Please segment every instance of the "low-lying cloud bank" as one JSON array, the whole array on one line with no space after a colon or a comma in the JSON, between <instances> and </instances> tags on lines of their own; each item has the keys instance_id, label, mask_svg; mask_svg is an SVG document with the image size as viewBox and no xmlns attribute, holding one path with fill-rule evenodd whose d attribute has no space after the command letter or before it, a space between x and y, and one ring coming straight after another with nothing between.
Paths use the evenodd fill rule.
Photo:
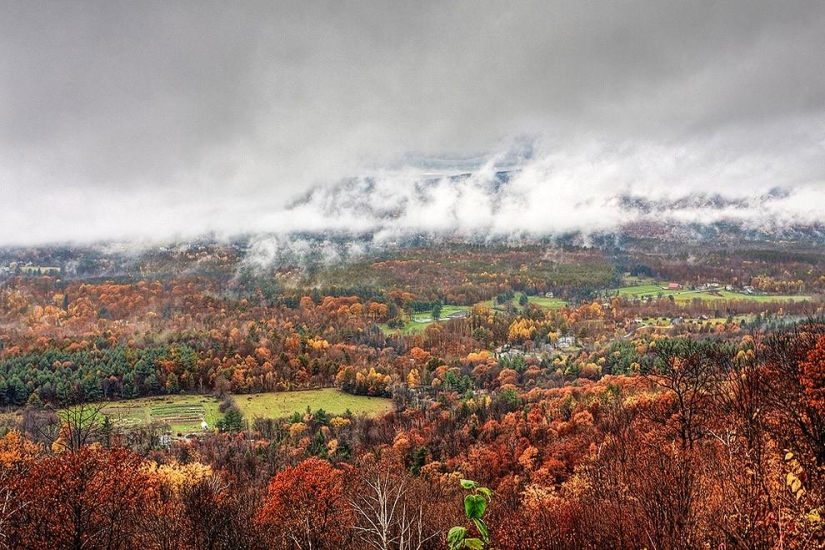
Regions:
<instances>
[{"instance_id":1,"label":"low-lying cloud bank","mask_svg":"<svg viewBox=\"0 0 825 550\"><path fill-rule=\"evenodd\" d=\"M616 230L626 224L643 220L707 224L728 220L752 228L813 224L824 221L825 184L806 179L806 174L793 172L776 156L760 152L709 162L686 151L674 151L658 145L631 150L599 148L581 151L576 155L548 154L517 169L498 171L493 158L477 172L436 178L416 173L397 173L350 179L330 187L317 187L285 209L272 214L268 222L282 230L343 231L374 234L378 241L417 233L499 237L515 234L539 236L571 232L591 233Z\"/></svg>"},{"instance_id":2,"label":"low-lying cloud bank","mask_svg":"<svg viewBox=\"0 0 825 550\"><path fill-rule=\"evenodd\" d=\"M369 235L376 244L417 235L447 235L477 240L514 235L536 237L573 232L590 233L616 230L627 224L642 221L708 224L726 220L754 229L816 224L825 221L825 183L815 169L825 152L823 142L791 152L761 148L741 152L704 143L694 147L658 145L615 146L594 142L555 148L547 144L529 149L529 154L514 162L512 152L483 159L483 164L470 172L429 171L419 166L386 171L374 170L370 175L344 178L334 183L285 193L261 191L253 194L203 194L172 191L97 193L93 198L70 192L41 197L36 204L26 204L0 220L0 233L22 243L132 239L166 240L210 234L222 238L261 233L285 236L296 233Z\"/></svg>"},{"instance_id":3,"label":"low-lying cloud bank","mask_svg":"<svg viewBox=\"0 0 825 550\"><path fill-rule=\"evenodd\" d=\"M651 0L605 3L547 0L512 3L424 1L406 4L376 1L231 3L209 0L194 3L77 1L56 3L7 0L0 9L0 245L125 240L164 242L206 235L277 234L281 247L294 232L368 233L380 242L420 233L491 237L601 231L646 219L708 222L727 218L756 226L821 222L825 176L825 3L815 0L780 3L768 0L675 3Z\"/></svg>"}]
</instances>

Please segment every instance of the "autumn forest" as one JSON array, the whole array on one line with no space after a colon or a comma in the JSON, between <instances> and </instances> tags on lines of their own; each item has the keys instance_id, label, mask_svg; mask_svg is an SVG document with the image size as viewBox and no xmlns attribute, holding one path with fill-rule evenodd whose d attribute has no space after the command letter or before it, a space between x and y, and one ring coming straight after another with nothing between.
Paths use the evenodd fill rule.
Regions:
<instances>
[{"instance_id":1,"label":"autumn forest","mask_svg":"<svg viewBox=\"0 0 825 550\"><path fill-rule=\"evenodd\" d=\"M409 243L329 261L319 246L303 256L264 263L252 261L248 243L201 241L125 252L91 247L7 248L0 255L0 548L153 549L337 549L416 550L454 548L524 549L813 549L825 546L825 251L803 241L777 243L769 240L688 244L629 237L584 243L561 239L515 244ZM321 400L321 389L379 405L371 412L336 410ZM252 409L253 398L274 403L287 394L310 400L299 409Z\"/></svg>"}]
</instances>

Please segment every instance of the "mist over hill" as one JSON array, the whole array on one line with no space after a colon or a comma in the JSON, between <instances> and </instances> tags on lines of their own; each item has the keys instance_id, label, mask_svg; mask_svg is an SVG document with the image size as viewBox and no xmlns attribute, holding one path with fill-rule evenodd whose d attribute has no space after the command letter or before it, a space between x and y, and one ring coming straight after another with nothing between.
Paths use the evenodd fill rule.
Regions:
<instances>
[{"instance_id":1,"label":"mist over hill","mask_svg":"<svg viewBox=\"0 0 825 550\"><path fill-rule=\"evenodd\" d=\"M5 77L0 92L0 246L121 241L173 242L213 235L223 240L254 234L337 233L372 235L378 243L435 235L479 240L614 232L631 223L734 224L768 234L824 221L825 83L822 2L799 2L792 6L756 1L671 6L642 1L596 7L562 2L529 2L503 10L496 4L422 2L402 7L374 2L291 6L208 2L170 7L165 3L49 6L13 1L0 6L0 61Z\"/></svg>"}]
</instances>

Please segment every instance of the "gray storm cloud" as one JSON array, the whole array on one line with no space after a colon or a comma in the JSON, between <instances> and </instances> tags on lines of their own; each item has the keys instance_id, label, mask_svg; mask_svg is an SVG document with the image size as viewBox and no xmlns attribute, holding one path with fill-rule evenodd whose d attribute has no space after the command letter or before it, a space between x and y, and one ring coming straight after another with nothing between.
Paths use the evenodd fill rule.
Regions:
<instances>
[{"instance_id":1,"label":"gray storm cloud","mask_svg":"<svg viewBox=\"0 0 825 550\"><path fill-rule=\"evenodd\" d=\"M669 3L648 1L487 3L277 2L3 2L0 18L0 244L119 239L166 239L212 233L323 231L374 232L380 240L417 232L510 234L609 229L635 219L656 216L682 221L738 220L748 224L821 222L825 198L825 32L825 4L816 1L787 3L744 1ZM495 172L516 168L504 183ZM720 196L711 209L700 197Z\"/></svg>"}]
</instances>

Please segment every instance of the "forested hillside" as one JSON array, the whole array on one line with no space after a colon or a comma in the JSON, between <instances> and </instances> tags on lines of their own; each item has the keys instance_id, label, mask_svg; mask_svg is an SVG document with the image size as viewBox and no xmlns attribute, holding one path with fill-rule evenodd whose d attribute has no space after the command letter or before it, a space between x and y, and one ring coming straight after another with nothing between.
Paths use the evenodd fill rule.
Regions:
<instances>
[{"instance_id":1,"label":"forested hillside","mask_svg":"<svg viewBox=\"0 0 825 550\"><path fill-rule=\"evenodd\" d=\"M4 407L0 445L0 543L10 548L353 548L407 549L444 548L461 533L488 549L586 548L818 548L825 541L825 339L818 254L789 256L784 270L766 269L773 256L759 251L724 257L711 250L678 272L678 257L574 247L487 247L449 245L438 253L417 249L330 267L279 266L252 272L221 248L172 257L159 272L155 253L133 263L131 275L114 278L64 273L7 273L0 285L0 402ZM274 415L252 406L249 397L321 388L392 402L371 415L325 410L322 404ZM172 428L182 421L135 410L146 396L154 408L184 411L204 426L189 434ZM199 274L186 270L187 261L206 266ZM219 420L205 422L213 406ZM129 421L111 410L129 411Z\"/></svg>"}]
</instances>

